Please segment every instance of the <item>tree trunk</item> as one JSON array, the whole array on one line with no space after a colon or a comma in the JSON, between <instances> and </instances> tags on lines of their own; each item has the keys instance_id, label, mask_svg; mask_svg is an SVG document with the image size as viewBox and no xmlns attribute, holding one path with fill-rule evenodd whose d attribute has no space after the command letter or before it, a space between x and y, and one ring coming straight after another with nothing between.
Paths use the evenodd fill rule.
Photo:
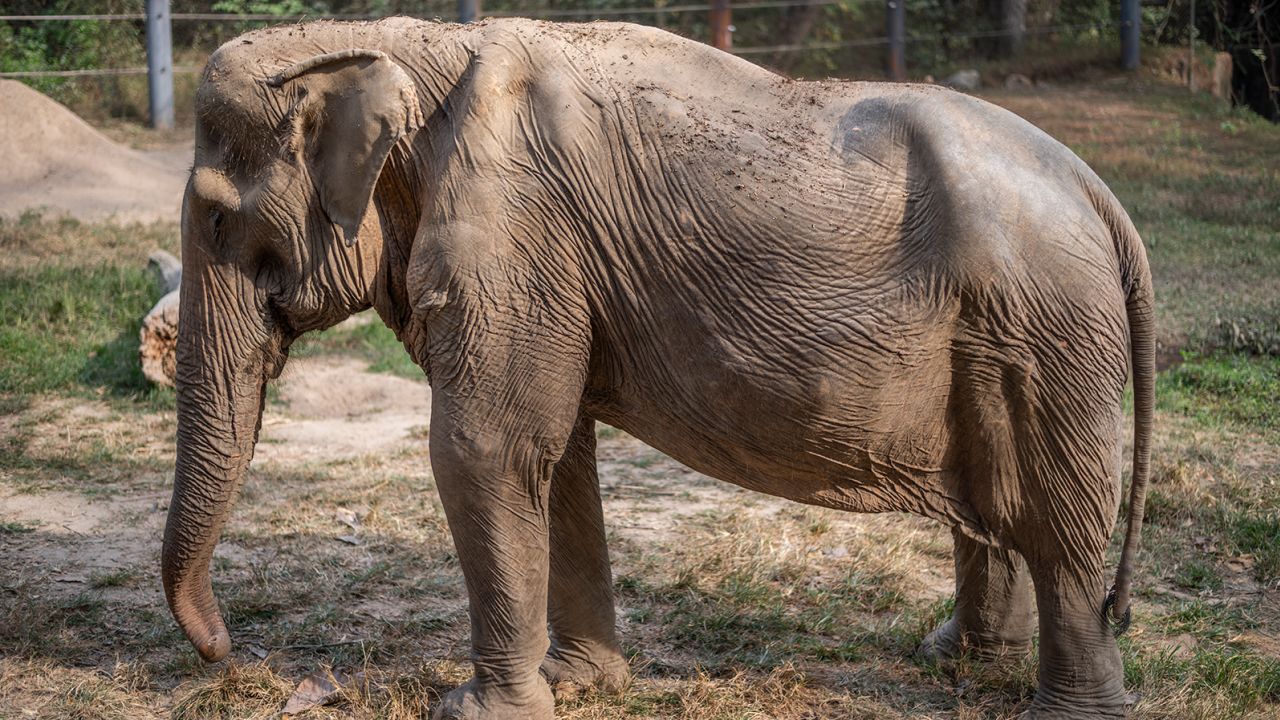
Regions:
<instances>
[{"instance_id":1,"label":"tree trunk","mask_svg":"<svg viewBox=\"0 0 1280 720\"><path fill-rule=\"evenodd\" d=\"M1235 104L1248 106L1256 113L1274 122L1280 122L1280 56L1280 6L1275 3L1258 5L1240 2L1216 7L1215 12L1221 12L1220 35L1232 57L1232 97Z\"/></svg>"}]
</instances>

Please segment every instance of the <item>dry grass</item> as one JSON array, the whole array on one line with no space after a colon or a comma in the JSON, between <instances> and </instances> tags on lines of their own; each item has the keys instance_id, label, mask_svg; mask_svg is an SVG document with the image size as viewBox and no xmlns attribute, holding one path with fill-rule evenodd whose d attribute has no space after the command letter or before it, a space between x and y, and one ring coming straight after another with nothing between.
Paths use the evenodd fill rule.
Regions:
<instances>
[{"instance_id":1,"label":"dry grass","mask_svg":"<svg viewBox=\"0 0 1280 720\"><path fill-rule=\"evenodd\" d=\"M277 715L290 694L293 684L279 675L266 663L239 664L231 661L208 676L192 682L189 689L177 691L178 698L172 709L172 720L266 720Z\"/></svg>"},{"instance_id":2,"label":"dry grass","mask_svg":"<svg viewBox=\"0 0 1280 720\"><path fill-rule=\"evenodd\" d=\"M22 709L21 717L66 720L131 720L157 716L144 691L151 684L146 670L138 665L118 664L110 670L94 668L68 668L49 661L7 659L0 659L0 709Z\"/></svg>"}]
</instances>

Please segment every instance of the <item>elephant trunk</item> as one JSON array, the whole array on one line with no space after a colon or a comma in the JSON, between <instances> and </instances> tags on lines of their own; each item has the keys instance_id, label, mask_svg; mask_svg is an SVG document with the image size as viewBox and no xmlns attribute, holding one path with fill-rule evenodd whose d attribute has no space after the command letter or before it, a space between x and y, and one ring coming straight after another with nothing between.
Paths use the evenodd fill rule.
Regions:
<instances>
[{"instance_id":1,"label":"elephant trunk","mask_svg":"<svg viewBox=\"0 0 1280 720\"><path fill-rule=\"evenodd\" d=\"M273 344L260 313L228 306L252 305L253 290L245 286L244 293L226 292L241 279L212 284L225 293L216 307L206 298L212 276L194 277L190 270L183 280L177 353L177 450L175 483L164 534L162 557L162 582L172 614L202 657L211 663L223 659L230 651L230 639L212 590L209 572L214 549L249 465L260 426L267 377L278 373L284 354L269 351Z\"/></svg>"}]
</instances>

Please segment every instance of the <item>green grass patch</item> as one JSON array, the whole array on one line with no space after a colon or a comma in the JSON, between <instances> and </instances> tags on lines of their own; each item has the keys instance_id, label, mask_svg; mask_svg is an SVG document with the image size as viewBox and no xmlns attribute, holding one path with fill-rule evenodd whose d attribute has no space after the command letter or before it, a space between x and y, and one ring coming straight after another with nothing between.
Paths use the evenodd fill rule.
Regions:
<instances>
[{"instance_id":1,"label":"green grass patch","mask_svg":"<svg viewBox=\"0 0 1280 720\"><path fill-rule=\"evenodd\" d=\"M162 406L172 405L172 392L154 389L143 377L137 355L140 321L164 292L146 264L146 256L155 248L173 247L175 231L171 226L126 227L87 225L71 220L45 220L35 214L28 214L15 221L0 221L0 316L6 319L0 327L0 392L6 405L23 402L26 395L47 392L92 393L156 401Z\"/></svg>"},{"instance_id":2,"label":"green grass patch","mask_svg":"<svg viewBox=\"0 0 1280 720\"><path fill-rule=\"evenodd\" d=\"M399 339L375 316L370 322L353 325L342 325L304 336L291 348L291 356L306 357L325 355L345 355L359 358L368 362L370 371L390 374L411 379L425 379L423 371L410 357Z\"/></svg>"},{"instance_id":3,"label":"green grass patch","mask_svg":"<svg viewBox=\"0 0 1280 720\"><path fill-rule=\"evenodd\" d=\"M96 589L111 588L128 586L139 579L140 575L135 568L120 568L115 570L92 574L89 579L89 587Z\"/></svg>"},{"instance_id":4,"label":"green grass patch","mask_svg":"<svg viewBox=\"0 0 1280 720\"><path fill-rule=\"evenodd\" d=\"M1249 652L1220 647L1198 653L1189 664L1189 677L1193 687L1222 691L1235 711L1244 712L1264 703L1280 703L1280 659L1262 656Z\"/></svg>"},{"instance_id":5,"label":"green grass patch","mask_svg":"<svg viewBox=\"0 0 1280 720\"><path fill-rule=\"evenodd\" d=\"M1224 603L1196 600L1180 604L1171 612L1158 620L1158 624L1170 633L1189 633L1202 640L1225 642L1244 630L1253 628L1256 624L1238 608L1230 607Z\"/></svg>"},{"instance_id":6,"label":"green grass patch","mask_svg":"<svg viewBox=\"0 0 1280 720\"><path fill-rule=\"evenodd\" d=\"M1176 585L1184 589L1196 591L1213 591L1220 590L1223 585L1222 579L1218 574L1216 568L1210 563L1194 560L1190 560L1179 565L1173 579Z\"/></svg>"},{"instance_id":7,"label":"green grass patch","mask_svg":"<svg viewBox=\"0 0 1280 720\"><path fill-rule=\"evenodd\" d=\"M1227 533L1229 538L1239 552L1253 555L1254 559L1253 571L1256 579L1267 584L1280 578L1280 514L1260 514L1244 511L1229 516L1227 523Z\"/></svg>"},{"instance_id":8,"label":"green grass patch","mask_svg":"<svg viewBox=\"0 0 1280 720\"><path fill-rule=\"evenodd\" d=\"M1159 696L1182 692L1194 697L1212 698L1218 712L1207 717L1233 718L1280 701L1280 660L1224 645L1215 645L1197 650L1182 658L1169 651L1136 651L1128 641L1122 641L1126 687L1143 695Z\"/></svg>"},{"instance_id":9,"label":"green grass patch","mask_svg":"<svg viewBox=\"0 0 1280 720\"><path fill-rule=\"evenodd\" d=\"M154 279L141 267L134 269L108 266L93 268L35 267L25 270L10 270L0 273L0 311L7 321L0 329L0 352L7 360L0 368L0 393L33 393L77 387L106 388L115 393L139 395L149 392L150 386L142 374L137 355L139 322L161 295Z\"/></svg>"},{"instance_id":10,"label":"green grass patch","mask_svg":"<svg viewBox=\"0 0 1280 720\"><path fill-rule=\"evenodd\" d=\"M1280 357L1255 357L1221 354L1208 356L1186 353L1183 363L1160 374L1157 383L1157 396L1161 409L1186 415L1209 427L1228 426L1280 435Z\"/></svg>"},{"instance_id":11,"label":"green grass patch","mask_svg":"<svg viewBox=\"0 0 1280 720\"><path fill-rule=\"evenodd\" d=\"M19 521L0 521L0 535L19 535L33 532L37 526Z\"/></svg>"}]
</instances>

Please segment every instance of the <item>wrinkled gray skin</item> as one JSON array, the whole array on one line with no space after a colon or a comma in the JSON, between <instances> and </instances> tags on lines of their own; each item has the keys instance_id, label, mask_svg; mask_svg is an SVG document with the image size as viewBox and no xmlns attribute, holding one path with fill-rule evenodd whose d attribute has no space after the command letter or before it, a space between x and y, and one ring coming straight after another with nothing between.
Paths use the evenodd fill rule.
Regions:
<instances>
[{"instance_id":1,"label":"wrinkled gray skin","mask_svg":"<svg viewBox=\"0 0 1280 720\"><path fill-rule=\"evenodd\" d=\"M1124 713L1120 657L1104 616L1104 553L1118 508L1123 387L1132 364L1138 417L1134 514L1119 583L1121 608L1126 607L1150 430L1152 293L1144 249L1125 213L1095 175L1063 146L1006 111L943 89L907 85L791 82L734 57L656 30L617 24L570 26L512 20L457 26L398 19L372 24L313 24L258 31L228 43L211 58L197 97L197 149L183 214L184 273L178 358L178 460L163 553L164 586L175 617L206 660L224 658L231 644L210 587L209 560L254 450L267 380L281 372L291 340L372 305L429 376L433 392L431 459L470 595L475 678L443 700L436 717L499 720L553 717L548 680L618 688L628 676L617 638L594 455L594 421L616 425L705 474L796 501L862 512L904 511L938 519L955 528L959 596L954 617L925 642L922 652L946 658L968 647L985 654L1025 651L1032 633L1032 594L1039 609L1040 679L1030 717L1118 717Z\"/></svg>"}]
</instances>

